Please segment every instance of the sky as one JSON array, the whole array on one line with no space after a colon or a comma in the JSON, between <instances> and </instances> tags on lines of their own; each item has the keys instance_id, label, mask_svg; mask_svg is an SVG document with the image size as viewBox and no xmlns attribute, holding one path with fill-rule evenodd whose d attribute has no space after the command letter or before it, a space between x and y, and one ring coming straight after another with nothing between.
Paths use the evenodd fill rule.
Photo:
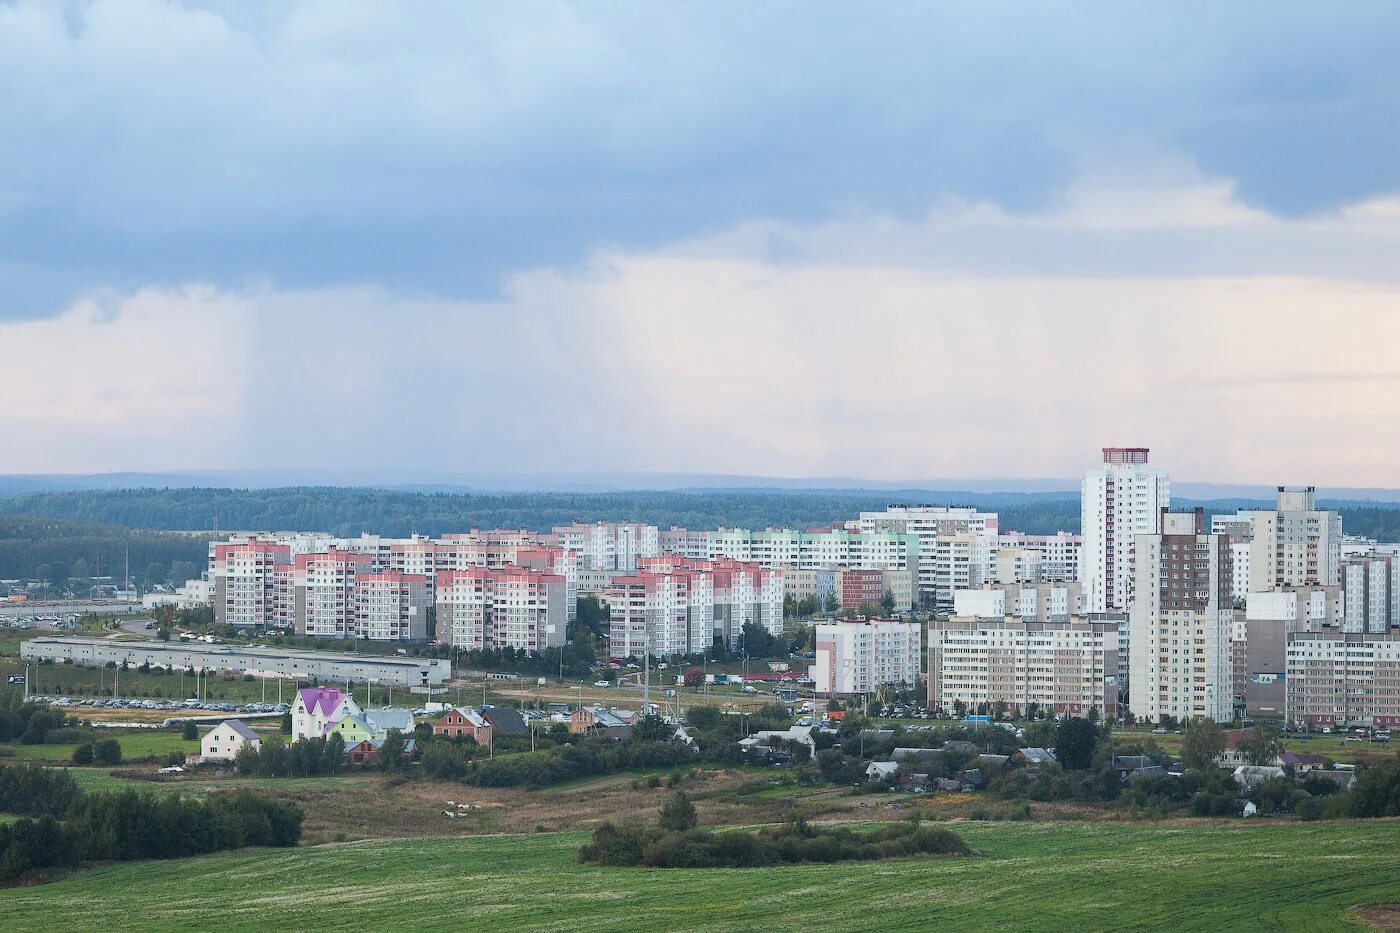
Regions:
<instances>
[{"instance_id":1,"label":"sky","mask_svg":"<svg viewBox=\"0 0 1400 933\"><path fill-rule=\"evenodd\" d=\"M725 3L189 2L110 0L0 3L0 473L299 467L484 472L650 471L881 479L1077 476L1106 445L1151 446L1154 460L1183 480L1400 487L1400 59L1392 53L1400 12L1394 4Z\"/></svg>"}]
</instances>

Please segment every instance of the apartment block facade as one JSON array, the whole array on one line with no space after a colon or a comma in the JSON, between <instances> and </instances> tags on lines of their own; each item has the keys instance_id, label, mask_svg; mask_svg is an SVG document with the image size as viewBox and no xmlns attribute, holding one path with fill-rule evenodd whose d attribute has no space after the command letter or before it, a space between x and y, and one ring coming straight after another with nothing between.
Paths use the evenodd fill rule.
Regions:
<instances>
[{"instance_id":1,"label":"apartment block facade","mask_svg":"<svg viewBox=\"0 0 1400 933\"><path fill-rule=\"evenodd\" d=\"M1161 533L1135 535L1133 601L1130 616L1129 710L1141 721L1158 721L1163 715L1180 719L1205 718L1228 722L1233 715L1232 602L1232 563L1227 536L1205 532L1204 512L1175 513L1162 509L1157 524Z\"/></svg>"},{"instance_id":2,"label":"apartment block facade","mask_svg":"<svg viewBox=\"0 0 1400 933\"><path fill-rule=\"evenodd\" d=\"M1286 668L1286 719L1291 724L1348 728L1360 726L1391 728L1400 725L1400 632L1393 630L1382 633L1350 633L1333 628L1318 632L1301 632L1288 637Z\"/></svg>"},{"instance_id":3,"label":"apartment block facade","mask_svg":"<svg viewBox=\"0 0 1400 933\"><path fill-rule=\"evenodd\" d=\"M1083 584L1087 612L1126 611L1131 604L1135 536L1159 532L1160 513L1170 503L1170 482L1166 472L1148 467L1149 450L1145 448L1103 448L1103 467L1085 472L1081 485L1081 526L1082 546L1079 559L1079 580Z\"/></svg>"},{"instance_id":4,"label":"apartment block facade","mask_svg":"<svg viewBox=\"0 0 1400 933\"><path fill-rule=\"evenodd\" d=\"M564 644L567 620L565 605L567 582L562 576L515 566L497 568L479 567L439 572L436 583L435 598L438 639L445 643L465 649L502 649L508 647L526 651L537 651Z\"/></svg>"},{"instance_id":5,"label":"apartment block facade","mask_svg":"<svg viewBox=\"0 0 1400 933\"><path fill-rule=\"evenodd\" d=\"M881 686L910 687L918 683L922 673L920 624L892 619L853 619L817 624L815 634L815 663L808 668L818 696L849 696L871 693Z\"/></svg>"},{"instance_id":6,"label":"apartment block facade","mask_svg":"<svg viewBox=\"0 0 1400 933\"><path fill-rule=\"evenodd\" d=\"M1116 620L1094 620L1072 615L1053 621L1028 621L1017 617L988 618L954 616L929 625L929 708L952 712L959 701L973 711L985 702L990 709L1001 703L1009 710L1024 713L1033 703L1038 710L1052 710L1057 714L1086 715L1091 709L1108 718L1118 714L1118 672L1119 624Z\"/></svg>"}]
</instances>

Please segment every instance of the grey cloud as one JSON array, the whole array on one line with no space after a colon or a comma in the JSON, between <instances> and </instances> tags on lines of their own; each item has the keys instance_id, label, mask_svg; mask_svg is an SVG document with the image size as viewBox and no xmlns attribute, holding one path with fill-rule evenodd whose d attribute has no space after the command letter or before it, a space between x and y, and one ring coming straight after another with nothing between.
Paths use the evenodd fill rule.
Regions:
<instances>
[{"instance_id":1,"label":"grey cloud","mask_svg":"<svg viewBox=\"0 0 1400 933\"><path fill-rule=\"evenodd\" d=\"M1020 213L1052 208L1084 156L1131 162L1139 151L1174 152L1211 174L1235 179L1244 198L1276 212L1313 212L1397 190L1395 98L1400 70L1388 46L1400 25L1400 8L1376 3L1334 8L1300 4L1167 5L901 4L574 4L570 3L353 5L318 2L167 5L153 0L95 0L85 3L0 5L0 270L24 268L0 297L0 317L49 313L59 297L90 286L209 280L236 285L267 278L292 288L363 283L449 295L489 295L511 270L571 262L599 246L647 247L722 229L755 217L810 223L855 210L916 219L943 196L986 201Z\"/></svg>"}]
</instances>

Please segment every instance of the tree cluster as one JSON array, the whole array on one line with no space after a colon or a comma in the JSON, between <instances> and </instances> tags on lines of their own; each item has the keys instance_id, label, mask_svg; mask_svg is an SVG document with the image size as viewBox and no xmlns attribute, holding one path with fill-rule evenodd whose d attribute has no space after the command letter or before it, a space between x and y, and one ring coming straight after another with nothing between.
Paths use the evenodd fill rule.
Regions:
<instances>
[{"instance_id":1,"label":"tree cluster","mask_svg":"<svg viewBox=\"0 0 1400 933\"><path fill-rule=\"evenodd\" d=\"M906 820L862 832L843 828L814 828L799 817L781 825L752 832L742 830L717 832L695 828L693 804L682 794L678 794L662 809L658 827L618 826L610 822L601 824L578 853L579 862L621 867L642 866L661 868L746 868L788 864L863 861L924 855L971 856L971 849L956 832L943 828L922 825L916 820Z\"/></svg>"}]
</instances>

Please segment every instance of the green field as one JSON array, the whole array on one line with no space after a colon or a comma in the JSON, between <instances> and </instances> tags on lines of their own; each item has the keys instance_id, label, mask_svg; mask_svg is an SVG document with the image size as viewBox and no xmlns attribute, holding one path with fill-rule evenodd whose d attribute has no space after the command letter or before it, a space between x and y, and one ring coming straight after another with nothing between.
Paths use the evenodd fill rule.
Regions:
<instances>
[{"instance_id":1,"label":"green field","mask_svg":"<svg viewBox=\"0 0 1400 933\"><path fill-rule=\"evenodd\" d=\"M889 930L893 929L1122 930L1357 930L1347 914L1353 906L1400 899L1400 825L1394 822L1296 824L1279 821L1223 824L958 824L981 857L740 870L661 870L589 868L572 861L580 833L380 841L216 855L175 863L143 863L101 868L44 885L0 892L8 927L28 930L222 928L358 929L391 928L554 930Z\"/></svg>"},{"instance_id":2,"label":"green field","mask_svg":"<svg viewBox=\"0 0 1400 933\"><path fill-rule=\"evenodd\" d=\"M186 754L200 754L200 743L196 740L184 740L179 733L160 730L149 730L135 731L100 730L97 734L97 739L117 738L122 748L123 761L133 761L146 758L163 758L176 751ZM14 744L3 746L13 753L12 759L24 761L67 762L71 760L76 744Z\"/></svg>"}]
</instances>

